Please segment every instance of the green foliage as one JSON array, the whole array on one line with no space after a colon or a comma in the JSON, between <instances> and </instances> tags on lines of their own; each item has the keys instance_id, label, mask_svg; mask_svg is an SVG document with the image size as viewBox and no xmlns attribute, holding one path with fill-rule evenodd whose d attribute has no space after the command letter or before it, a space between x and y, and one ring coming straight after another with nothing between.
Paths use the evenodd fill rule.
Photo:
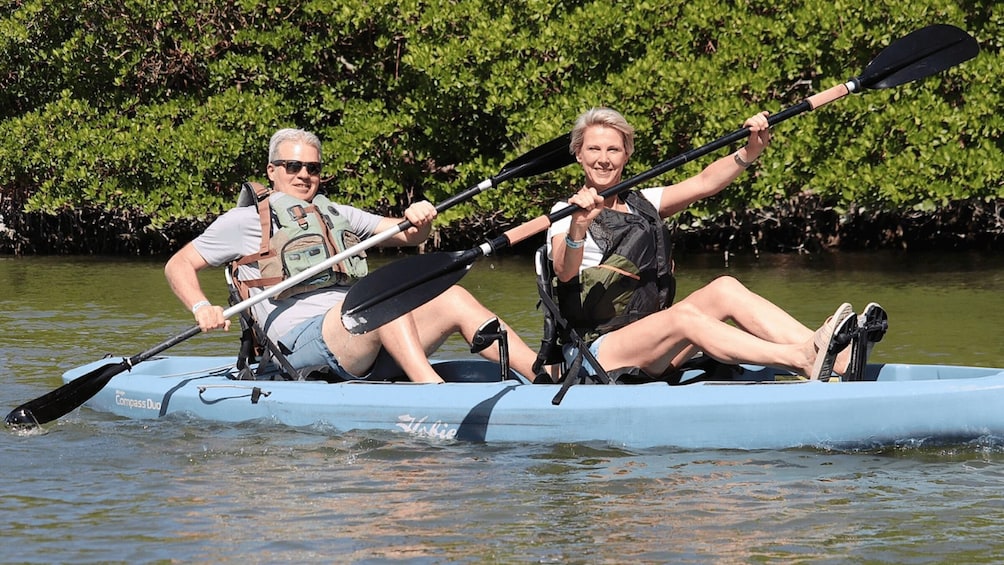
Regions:
<instances>
[{"instance_id":1,"label":"green foliage","mask_svg":"<svg viewBox=\"0 0 1004 565\"><path fill-rule=\"evenodd\" d=\"M637 150L628 172L634 173L735 130L747 116L761 109L776 112L856 75L887 44L926 24L951 22L978 38L984 51L976 59L922 82L853 96L775 127L775 141L754 172L694 211L704 219L727 210L770 206L777 198L810 191L840 209L932 210L963 199L995 200L1004 197L1004 95L999 79L1004 28L1004 6L995 0L917 0L905 11L899 2L725 0L605 2L591 1L365 0L279 2L187 0L0 0L0 196L16 199L32 210L56 210L63 206L137 210L150 216L154 230L177 220L208 219L231 205L241 180L262 177L269 135L278 127L297 126L315 130L323 139L328 191L337 198L384 212L399 213L404 202L424 198L437 202L492 175L520 153L568 131L577 113L596 105L615 106L638 128ZM570 193L582 174L573 167L545 177L516 181L442 215L441 221L486 229L537 215ZM715 157L709 156L664 176L666 184L700 170Z\"/></svg>"}]
</instances>

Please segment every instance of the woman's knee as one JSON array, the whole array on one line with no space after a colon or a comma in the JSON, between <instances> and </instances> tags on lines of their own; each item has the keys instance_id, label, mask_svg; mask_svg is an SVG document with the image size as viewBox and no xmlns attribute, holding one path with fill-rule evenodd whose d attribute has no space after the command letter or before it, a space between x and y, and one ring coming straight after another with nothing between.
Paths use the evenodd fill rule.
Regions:
<instances>
[{"instance_id":1,"label":"woman's knee","mask_svg":"<svg viewBox=\"0 0 1004 565\"><path fill-rule=\"evenodd\" d=\"M725 275L717 278L692 293L677 304L687 304L694 307L704 314L721 320L725 320L731 317L735 305L744 301L750 296L751 292L740 281L733 277Z\"/></svg>"},{"instance_id":2,"label":"woman's knee","mask_svg":"<svg viewBox=\"0 0 1004 565\"><path fill-rule=\"evenodd\" d=\"M666 318L665 322L672 325L677 324L684 326L693 324L697 320L706 316L700 306L691 302L679 302L669 309L664 311L670 313Z\"/></svg>"},{"instance_id":3,"label":"woman's knee","mask_svg":"<svg viewBox=\"0 0 1004 565\"><path fill-rule=\"evenodd\" d=\"M673 305L673 306L655 315L660 316L659 323L669 334L682 335L686 333L687 328L691 327L706 316L698 305L690 302L683 301Z\"/></svg>"},{"instance_id":4,"label":"woman's knee","mask_svg":"<svg viewBox=\"0 0 1004 565\"><path fill-rule=\"evenodd\" d=\"M684 300L696 303L703 309L706 309L723 304L729 300L746 295L750 291L739 280L731 276L724 275L716 278L704 286L693 292Z\"/></svg>"},{"instance_id":5,"label":"woman's knee","mask_svg":"<svg viewBox=\"0 0 1004 565\"><path fill-rule=\"evenodd\" d=\"M714 293L725 296L734 296L744 294L749 292L748 288L736 278L728 275L722 275L711 281L705 288L711 288Z\"/></svg>"}]
</instances>

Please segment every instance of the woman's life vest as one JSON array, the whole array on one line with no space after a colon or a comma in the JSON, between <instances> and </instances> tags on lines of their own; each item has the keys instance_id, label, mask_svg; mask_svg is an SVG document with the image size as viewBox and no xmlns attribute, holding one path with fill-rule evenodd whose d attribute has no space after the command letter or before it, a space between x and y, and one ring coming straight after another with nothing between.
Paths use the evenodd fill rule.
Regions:
<instances>
[{"instance_id":1,"label":"woman's life vest","mask_svg":"<svg viewBox=\"0 0 1004 565\"><path fill-rule=\"evenodd\" d=\"M583 269L578 276L566 282L559 282L556 290L560 310L575 330L589 343L601 335L620 328L671 305L675 296L676 284L672 269L672 248L670 231L654 206L639 193L630 192L622 197L635 213L623 213L605 208L595 219L589 229L589 234L601 249L603 258L599 265Z\"/></svg>"},{"instance_id":2,"label":"woman's life vest","mask_svg":"<svg viewBox=\"0 0 1004 565\"><path fill-rule=\"evenodd\" d=\"M257 183L248 183L253 189L261 223L262 240L258 253L242 257L231 263L231 273L242 298L248 298L250 287L267 288L304 271L361 242L358 235L351 231L349 222L339 214L332 202L323 195L316 195L310 203L277 191L272 191ZM307 280L278 294L275 298L281 299L305 292L336 285L349 286L368 272L364 251L345 260ZM260 273L260 278L243 280L238 276L238 267L256 262ZM243 194L241 202L248 202Z\"/></svg>"}]
</instances>

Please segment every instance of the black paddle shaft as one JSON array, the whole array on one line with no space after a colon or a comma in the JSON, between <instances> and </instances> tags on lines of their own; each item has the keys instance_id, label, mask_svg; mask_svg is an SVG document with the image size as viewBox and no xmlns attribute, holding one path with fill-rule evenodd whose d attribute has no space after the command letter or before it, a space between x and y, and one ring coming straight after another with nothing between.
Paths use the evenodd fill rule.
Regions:
<instances>
[{"instance_id":1,"label":"black paddle shaft","mask_svg":"<svg viewBox=\"0 0 1004 565\"><path fill-rule=\"evenodd\" d=\"M575 159L569 150L570 140L570 133L566 133L527 152L504 166L498 174L464 191L446 199L436 206L437 213L441 213L457 204L465 202L482 192L507 180L515 178L525 178L556 170L573 163ZM414 225L408 220L404 220L398 224L398 232L406 231Z\"/></svg>"}]
</instances>

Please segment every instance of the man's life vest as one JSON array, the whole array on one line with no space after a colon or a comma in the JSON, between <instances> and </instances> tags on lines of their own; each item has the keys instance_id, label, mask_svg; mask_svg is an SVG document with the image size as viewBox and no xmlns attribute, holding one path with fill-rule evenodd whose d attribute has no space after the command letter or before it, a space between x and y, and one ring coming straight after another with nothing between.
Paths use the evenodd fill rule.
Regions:
<instances>
[{"instance_id":1,"label":"man's life vest","mask_svg":"<svg viewBox=\"0 0 1004 565\"><path fill-rule=\"evenodd\" d=\"M355 245L361 241L358 235L352 232L348 221L340 215L331 201L322 195L316 195L310 203L277 191L272 191L257 183L247 183L242 189L253 188L253 203L243 193L238 205L256 204L260 217L262 238L259 252L238 259L231 264L233 279L243 299L248 298L250 287L267 288L306 270ZM275 299L281 299L305 292L336 285L348 286L368 273L365 252L361 253L345 260L307 280L278 294ZM256 262L262 278L243 280L238 276L238 267Z\"/></svg>"},{"instance_id":2,"label":"man's life vest","mask_svg":"<svg viewBox=\"0 0 1004 565\"><path fill-rule=\"evenodd\" d=\"M676 284L672 269L672 251L670 231L654 206L637 192L629 192L622 198L635 213L625 213L605 209L595 218L588 232L604 254L600 265L583 269L578 276L566 282L559 282L556 290L560 309L571 325L588 343L605 333L618 329L672 304L675 294Z\"/></svg>"}]
</instances>

